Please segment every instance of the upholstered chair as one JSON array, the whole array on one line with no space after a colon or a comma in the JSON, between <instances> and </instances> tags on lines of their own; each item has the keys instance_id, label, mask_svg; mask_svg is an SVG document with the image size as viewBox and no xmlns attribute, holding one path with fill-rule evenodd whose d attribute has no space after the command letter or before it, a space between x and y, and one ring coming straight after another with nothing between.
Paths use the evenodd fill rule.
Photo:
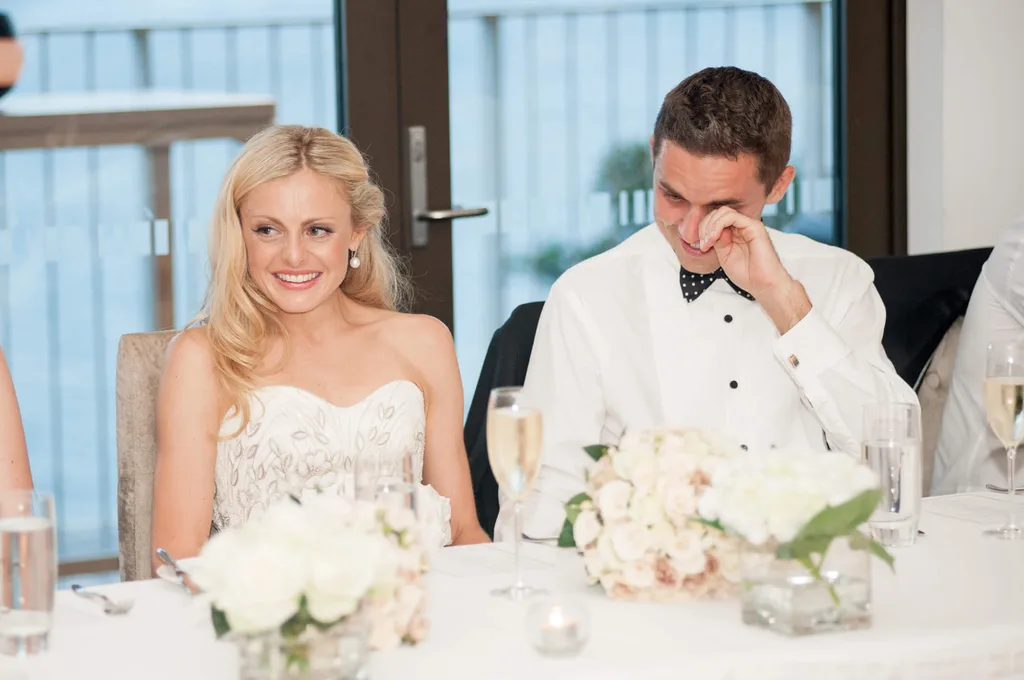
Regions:
<instances>
[{"instance_id":1,"label":"upholstered chair","mask_svg":"<svg viewBox=\"0 0 1024 680\"><path fill-rule=\"evenodd\" d=\"M126 581L151 578L152 566L151 528L154 474L156 457L156 397L167 348L176 331L127 334L121 337L118 351L116 375L116 436L118 460L118 513L120 565L121 580Z\"/></svg>"}]
</instances>

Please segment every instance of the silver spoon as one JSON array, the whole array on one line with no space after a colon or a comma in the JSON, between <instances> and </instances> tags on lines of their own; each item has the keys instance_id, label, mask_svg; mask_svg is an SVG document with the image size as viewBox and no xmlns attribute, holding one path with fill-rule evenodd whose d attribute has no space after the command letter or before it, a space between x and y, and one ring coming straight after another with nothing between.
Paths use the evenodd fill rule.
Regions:
<instances>
[{"instance_id":1,"label":"silver spoon","mask_svg":"<svg viewBox=\"0 0 1024 680\"><path fill-rule=\"evenodd\" d=\"M178 581L182 587L190 594L197 592L189 585L189 581L187 573L181 569L174 559L162 548L159 548L155 551L159 558L173 570Z\"/></svg>"},{"instance_id":2,"label":"silver spoon","mask_svg":"<svg viewBox=\"0 0 1024 680\"><path fill-rule=\"evenodd\" d=\"M131 600L114 601L101 593L88 591L78 584L73 584L70 589L77 595L85 599L96 601L102 603L104 613L110 615L118 615L127 614L133 607L135 601Z\"/></svg>"},{"instance_id":3,"label":"silver spoon","mask_svg":"<svg viewBox=\"0 0 1024 680\"><path fill-rule=\"evenodd\" d=\"M991 484L986 484L987 489L998 493L1007 494L1008 492L1007 487L1001 487ZM1015 494L1024 494L1024 487L1017 487L1015 490Z\"/></svg>"}]
</instances>

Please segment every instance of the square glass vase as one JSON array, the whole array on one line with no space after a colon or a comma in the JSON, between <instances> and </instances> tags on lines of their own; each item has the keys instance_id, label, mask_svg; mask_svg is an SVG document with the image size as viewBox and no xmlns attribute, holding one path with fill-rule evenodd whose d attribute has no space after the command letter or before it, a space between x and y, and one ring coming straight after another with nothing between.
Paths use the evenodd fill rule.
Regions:
<instances>
[{"instance_id":1,"label":"square glass vase","mask_svg":"<svg viewBox=\"0 0 1024 680\"><path fill-rule=\"evenodd\" d=\"M799 636L835 631L843 631L867 628L871 626L871 565L869 552L851 549L845 536L832 541L820 566L820 580L806 566L795 560L777 558L775 544L759 546L745 544L740 553L742 617L745 624L763 627L787 636ZM812 558L816 563L822 559L816 555Z\"/></svg>"},{"instance_id":2,"label":"square glass vase","mask_svg":"<svg viewBox=\"0 0 1024 680\"><path fill-rule=\"evenodd\" d=\"M284 637L278 632L232 636L239 651L239 680L368 680L369 634L367 617L360 612L322 631L310 626L299 637Z\"/></svg>"}]
</instances>

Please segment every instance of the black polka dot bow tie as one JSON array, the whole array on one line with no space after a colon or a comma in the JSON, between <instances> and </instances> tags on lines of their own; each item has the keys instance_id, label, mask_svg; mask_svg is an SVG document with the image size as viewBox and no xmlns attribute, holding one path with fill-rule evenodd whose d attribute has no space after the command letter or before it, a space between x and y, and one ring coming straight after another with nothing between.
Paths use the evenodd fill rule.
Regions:
<instances>
[{"instance_id":1,"label":"black polka dot bow tie","mask_svg":"<svg viewBox=\"0 0 1024 680\"><path fill-rule=\"evenodd\" d=\"M703 274L695 274L680 267L680 284L683 295L687 302L693 302L718 279L723 279L741 296L753 302L753 296L730 280L721 268L711 273Z\"/></svg>"}]
</instances>

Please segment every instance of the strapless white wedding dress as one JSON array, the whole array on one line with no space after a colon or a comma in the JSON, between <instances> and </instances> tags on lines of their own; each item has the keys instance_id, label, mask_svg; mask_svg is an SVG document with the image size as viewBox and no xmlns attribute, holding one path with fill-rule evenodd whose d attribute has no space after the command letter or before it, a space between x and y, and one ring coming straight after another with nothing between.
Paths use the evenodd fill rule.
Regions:
<instances>
[{"instance_id":1,"label":"strapless white wedding dress","mask_svg":"<svg viewBox=\"0 0 1024 680\"><path fill-rule=\"evenodd\" d=\"M315 493L325 492L352 495L356 459L385 452L409 451L416 482L422 483L425 430L425 406L422 392L412 381L398 380L385 384L352 406L336 406L305 390L289 386L265 386L250 392L251 419L245 429L232 439L220 441L217 446L213 524L218 529L241 524L289 494L301 499ZM427 545L448 545L451 540L451 503L428 485L419 485L416 501ZM221 437L237 430L238 416L227 417L221 425Z\"/></svg>"}]
</instances>

